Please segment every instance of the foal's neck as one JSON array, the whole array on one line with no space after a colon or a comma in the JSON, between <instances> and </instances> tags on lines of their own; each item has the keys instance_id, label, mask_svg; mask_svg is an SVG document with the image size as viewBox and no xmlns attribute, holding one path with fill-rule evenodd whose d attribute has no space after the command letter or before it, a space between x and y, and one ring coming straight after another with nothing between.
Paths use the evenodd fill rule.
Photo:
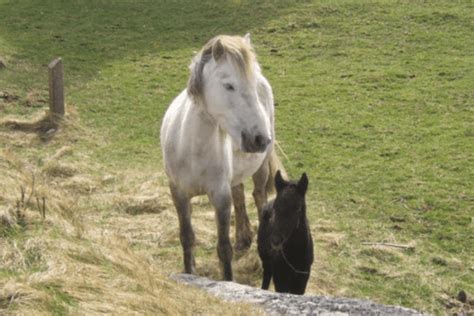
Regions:
<instances>
[{"instance_id":1,"label":"foal's neck","mask_svg":"<svg viewBox=\"0 0 474 316\"><path fill-rule=\"evenodd\" d=\"M303 201L303 205L298 215L298 224L295 229L296 230L306 230L308 226L307 222L306 211L306 206L305 201Z\"/></svg>"}]
</instances>

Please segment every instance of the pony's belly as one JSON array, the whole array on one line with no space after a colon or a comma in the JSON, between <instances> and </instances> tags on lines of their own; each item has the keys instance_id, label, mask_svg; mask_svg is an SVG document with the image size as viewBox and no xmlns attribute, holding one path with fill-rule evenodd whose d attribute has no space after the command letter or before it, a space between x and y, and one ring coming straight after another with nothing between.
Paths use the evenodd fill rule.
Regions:
<instances>
[{"instance_id":1,"label":"pony's belly","mask_svg":"<svg viewBox=\"0 0 474 316\"><path fill-rule=\"evenodd\" d=\"M220 187L223 182L229 183L231 178L230 165L225 163L228 159L222 159L222 157L209 155L204 159L200 159L200 157L189 154L190 155L181 156L176 158L172 161L168 160L166 169L168 177L172 180L172 182L179 186L181 190L187 193L189 197L193 196L202 195L213 191L217 188ZM192 156L192 160L188 158Z\"/></svg>"},{"instance_id":2,"label":"pony's belly","mask_svg":"<svg viewBox=\"0 0 474 316\"><path fill-rule=\"evenodd\" d=\"M244 153L238 150L239 151L234 151L233 162L233 174L231 186L237 185L241 183L246 179L256 173L259 168L262 164L267 154L265 153Z\"/></svg>"}]
</instances>

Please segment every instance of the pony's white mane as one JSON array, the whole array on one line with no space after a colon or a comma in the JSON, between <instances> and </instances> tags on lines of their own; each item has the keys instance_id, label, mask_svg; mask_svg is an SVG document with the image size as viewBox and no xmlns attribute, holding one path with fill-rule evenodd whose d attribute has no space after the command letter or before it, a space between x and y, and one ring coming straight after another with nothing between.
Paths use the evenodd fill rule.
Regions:
<instances>
[{"instance_id":1,"label":"pony's white mane","mask_svg":"<svg viewBox=\"0 0 474 316\"><path fill-rule=\"evenodd\" d=\"M243 72L247 77L251 78L254 73L253 65L256 58L255 53L252 46L248 43L240 36L232 36L220 35L211 40L209 44L213 47L218 46L222 46L222 55L225 56L225 55L229 56L231 61L237 65L239 70Z\"/></svg>"},{"instance_id":2,"label":"pony's white mane","mask_svg":"<svg viewBox=\"0 0 474 316\"><path fill-rule=\"evenodd\" d=\"M224 57L228 56L231 62L233 62L237 67L249 80L253 78L256 68L256 56L252 46L243 37L237 36L219 35L208 41L193 60L190 66L191 73L188 85L188 92L193 96L197 96L201 94L202 90L202 74L204 66L212 57L217 61Z\"/></svg>"}]
</instances>

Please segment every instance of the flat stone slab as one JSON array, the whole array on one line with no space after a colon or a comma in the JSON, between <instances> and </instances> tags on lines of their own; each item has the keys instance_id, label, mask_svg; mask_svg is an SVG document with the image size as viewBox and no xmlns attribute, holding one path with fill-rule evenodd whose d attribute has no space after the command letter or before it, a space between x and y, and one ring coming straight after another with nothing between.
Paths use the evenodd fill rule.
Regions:
<instances>
[{"instance_id":1,"label":"flat stone slab","mask_svg":"<svg viewBox=\"0 0 474 316\"><path fill-rule=\"evenodd\" d=\"M228 301L237 301L260 305L263 307L264 311L270 315L335 315L339 316L344 315L427 315L415 310L403 307L378 304L370 301L354 299L319 296L304 296L272 292L232 282L211 280L207 278L188 274L174 274L170 277L176 281L200 288L218 297Z\"/></svg>"}]
</instances>

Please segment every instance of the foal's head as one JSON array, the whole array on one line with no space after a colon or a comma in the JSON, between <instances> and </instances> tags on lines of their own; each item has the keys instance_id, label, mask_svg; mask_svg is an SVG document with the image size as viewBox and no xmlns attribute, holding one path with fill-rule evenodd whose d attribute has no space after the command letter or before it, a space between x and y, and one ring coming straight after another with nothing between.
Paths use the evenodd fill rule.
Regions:
<instances>
[{"instance_id":1,"label":"foal's head","mask_svg":"<svg viewBox=\"0 0 474 316\"><path fill-rule=\"evenodd\" d=\"M304 224L302 221L305 210L305 195L308 185L308 178L304 172L298 182L292 181L287 181L282 178L280 171L278 171L275 177L275 186L277 191L277 195L273 205L274 212L273 223L273 229L271 243L273 248L280 248L289 238L295 229Z\"/></svg>"},{"instance_id":2,"label":"foal's head","mask_svg":"<svg viewBox=\"0 0 474 316\"><path fill-rule=\"evenodd\" d=\"M206 111L216 120L220 127L224 129L240 147L243 152L264 152L272 139L270 119L258 99L257 88L257 74L261 71L250 43L250 37L247 33L246 37L220 35L210 40L194 59L191 65L191 74L188 84L188 92L193 98L204 106Z\"/></svg>"}]
</instances>

